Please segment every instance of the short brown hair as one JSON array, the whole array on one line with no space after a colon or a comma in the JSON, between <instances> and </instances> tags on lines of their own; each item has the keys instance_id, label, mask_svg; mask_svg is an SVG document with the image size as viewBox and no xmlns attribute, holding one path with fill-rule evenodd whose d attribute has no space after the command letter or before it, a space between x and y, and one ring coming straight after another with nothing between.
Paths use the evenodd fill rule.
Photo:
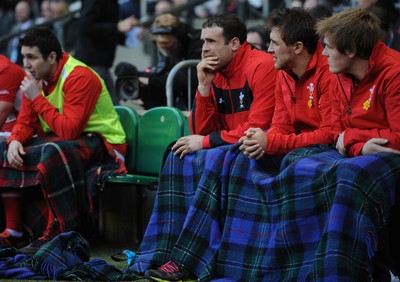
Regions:
<instances>
[{"instance_id":1,"label":"short brown hair","mask_svg":"<svg viewBox=\"0 0 400 282\"><path fill-rule=\"evenodd\" d=\"M379 38L380 32L380 21L373 13L365 9L357 8L353 8L351 9L347 9L317 23L317 34L321 37L328 35L330 39L330 43L342 54L346 54L349 52L355 52L355 56L362 59L368 59L372 52L372 50Z\"/></svg>"},{"instance_id":2,"label":"short brown hair","mask_svg":"<svg viewBox=\"0 0 400 282\"><path fill-rule=\"evenodd\" d=\"M280 34L283 41L286 45L292 45L299 41L303 43L305 47L310 54L313 54L317 48L318 37L315 31L315 27L316 21L308 12L301 8L286 8L279 10L274 10L270 12L266 20L265 28L270 30L273 28L277 28Z\"/></svg>"},{"instance_id":3,"label":"short brown hair","mask_svg":"<svg viewBox=\"0 0 400 282\"><path fill-rule=\"evenodd\" d=\"M222 28L225 41L225 44L228 44L234 37L238 38L241 44L245 42L247 38L247 31L245 23L236 15L232 13L225 13L209 17L202 25L202 29L214 27L218 27Z\"/></svg>"}]
</instances>

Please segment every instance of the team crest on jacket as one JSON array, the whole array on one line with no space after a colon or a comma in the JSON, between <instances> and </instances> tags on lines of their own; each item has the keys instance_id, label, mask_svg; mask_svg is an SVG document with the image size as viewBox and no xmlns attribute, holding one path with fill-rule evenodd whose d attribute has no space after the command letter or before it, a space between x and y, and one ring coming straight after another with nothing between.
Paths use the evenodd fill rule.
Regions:
<instances>
[{"instance_id":1,"label":"team crest on jacket","mask_svg":"<svg viewBox=\"0 0 400 282\"><path fill-rule=\"evenodd\" d=\"M306 87L309 91L309 95L308 106L310 109L313 105L313 100L314 88L314 84L312 82Z\"/></svg>"},{"instance_id":2,"label":"team crest on jacket","mask_svg":"<svg viewBox=\"0 0 400 282\"><path fill-rule=\"evenodd\" d=\"M240 92L239 98L240 108L244 108L243 101L244 96L242 92Z\"/></svg>"},{"instance_id":3,"label":"team crest on jacket","mask_svg":"<svg viewBox=\"0 0 400 282\"><path fill-rule=\"evenodd\" d=\"M224 89L213 86L214 92L215 105L216 103L218 113L229 114L240 112L250 111L249 110L254 98L251 90L247 81L246 81L242 87L236 88Z\"/></svg>"},{"instance_id":4,"label":"team crest on jacket","mask_svg":"<svg viewBox=\"0 0 400 282\"><path fill-rule=\"evenodd\" d=\"M371 106L372 96L374 92L375 86L377 85L373 85L373 87L369 89L370 95L369 93L369 97L363 104L363 109L367 111L370 107Z\"/></svg>"}]
</instances>

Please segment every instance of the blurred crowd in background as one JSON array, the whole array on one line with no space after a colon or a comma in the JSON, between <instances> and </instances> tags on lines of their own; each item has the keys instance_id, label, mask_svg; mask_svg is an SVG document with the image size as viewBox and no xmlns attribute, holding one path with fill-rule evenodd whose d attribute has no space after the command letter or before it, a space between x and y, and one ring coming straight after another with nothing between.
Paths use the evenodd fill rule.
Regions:
<instances>
[{"instance_id":1,"label":"blurred crowd in background","mask_svg":"<svg viewBox=\"0 0 400 282\"><path fill-rule=\"evenodd\" d=\"M110 70L115 57L116 46L121 45L128 48L142 48L144 53L150 56L149 69L136 71L135 66L125 65L119 68L117 76L132 76L139 77L141 96L135 98L140 106L147 108L166 104L165 94L160 90L165 88L166 77L173 66L185 59L200 59L201 49L198 32L204 19L211 15L229 12L238 14L248 25L248 41L258 48L264 50L268 50L269 36L268 31L263 28L264 19L269 10L286 7L302 7L310 12L317 20L351 7L360 7L370 9L381 19L382 34L381 39L390 47L400 51L400 19L399 15L400 1L394 0L248 0L244 1L232 0L88 0L0 0L0 53L5 55L13 61L22 66L22 60L18 47L18 43L24 31L36 25L44 25L52 28L65 50L96 70L106 82L115 104L119 103L118 93L114 93L115 80ZM155 17L169 12L176 16L179 20L161 19L162 25L168 30L154 32ZM146 97L147 93L159 93L160 98ZM188 50L189 40L195 45ZM187 103L186 98L176 103ZM175 92L183 92L178 89L174 89ZM156 88L151 87L157 84Z\"/></svg>"},{"instance_id":2,"label":"blurred crowd in background","mask_svg":"<svg viewBox=\"0 0 400 282\"><path fill-rule=\"evenodd\" d=\"M233 0L218 0L192 1L200 4L193 7L189 6L180 10L178 8L188 4L188 0L138 0L118 0L120 21L132 16L138 20L138 25L127 33L123 44L128 47L136 48L143 45L139 44L146 38L146 30L142 24L149 26L150 18L175 9L179 17L190 25L193 21L223 12L233 12L239 14L243 20L263 20L263 11L266 2L269 10L290 6L302 7L318 18L328 16L338 11L351 7L373 8L381 19L383 29L386 33L386 43L391 44L398 28L399 16L399 1L393 0L265 0L249 0L245 1ZM0 53L7 55L14 61L18 61L15 49L18 40L14 37L8 40L7 35L16 31L26 29L35 24L40 24L53 19L52 26L67 52L73 52L77 34L75 22L79 15L79 9L84 1L68 0L1 0L0 5ZM60 20L53 20L62 17Z\"/></svg>"}]
</instances>

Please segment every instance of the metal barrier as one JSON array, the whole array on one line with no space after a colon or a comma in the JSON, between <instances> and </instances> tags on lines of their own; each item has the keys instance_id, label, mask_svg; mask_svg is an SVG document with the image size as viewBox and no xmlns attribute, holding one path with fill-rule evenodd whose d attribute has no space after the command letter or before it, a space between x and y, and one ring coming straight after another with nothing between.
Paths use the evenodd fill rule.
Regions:
<instances>
[{"instance_id":1,"label":"metal barrier","mask_svg":"<svg viewBox=\"0 0 400 282\"><path fill-rule=\"evenodd\" d=\"M185 60L180 62L173 67L169 73L167 78L166 85L166 92L167 106L174 106L173 101L173 82L176 74L179 70L183 68L187 68L188 74L188 110L190 110L192 105L192 95L191 90L192 84L191 86L192 80L191 81L192 76L192 72L191 67L195 66L202 60L198 59L193 59L189 60Z\"/></svg>"}]
</instances>

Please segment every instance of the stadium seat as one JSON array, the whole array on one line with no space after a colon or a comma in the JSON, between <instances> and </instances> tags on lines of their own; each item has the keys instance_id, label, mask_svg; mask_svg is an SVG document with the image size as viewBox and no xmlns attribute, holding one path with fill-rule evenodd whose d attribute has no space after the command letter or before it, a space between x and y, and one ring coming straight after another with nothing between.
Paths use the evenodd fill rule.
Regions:
<instances>
[{"instance_id":1,"label":"stadium seat","mask_svg":"<svg viewBox=\"0 0 400 282\"><path fill-rule=\"evenodd\" d=\"M171 107L156 107L145 112L139 120L137 132L137 141L128 139L129 147L133 148L136 144L136 148L128 152L130 153L136 151L135 160L133 161L129 160L128 164L134 163L135 170L128 170L128 175L122 175L110 176L107 180L108 183L125 183L149 186L156 186L161 168L163 155L169 144L181 137L184 133L184 126L185 118L182 112L178 109ZM128 158L132 158L131 153Z\"/></svg>"},{"instance_id":2,"label":"stadium seat","mask_svg":"<svg viewBox=\"0 0 400 282\"><path fill-rule=\"evenodd\" d=\"M126 135L126 141L128 145L125 162L126 167L129 173L134 172L136 168L136 161L137 143L136 145L138 133L139 116L136 110L126 106L116 106L114 107L119 117L120 121Z\"/></svg>"},{"instance_id":3,"label":"stadium seat","mask_svg":"<svg viewBox=\"0 0 400 282\"><path fill-rule=\"evenodd\" d=\"M106 183L107 194L111 196L108 198L103 195L101 201L100 232L104 234L106 227L106 219L107 205L104 201L116 196L112 191L119 187L126 187L135 189L134 203L130 203L130 208L134 207L135 211L136 238L140 241L143 235L143 230L145 221L143 213L143 206L145 201L142 199L144 192L142 188L146 188L150 190L156 190L158 186L159 177L162 166L163 157L166 149L173 142L180 138L184 133L185 123L185 118L183 114L179 109L172 107L158 107L145 111L140 118L136 111L126 106L114 106L120 117L121 122L127 137L128 146L128 150L125 161L128 172L126 175L118 175L108 176ZM122 193L126 193L126 190L118 190ZM122 198L120 205L126 200Z\"/></svg>"}]
</instances>

